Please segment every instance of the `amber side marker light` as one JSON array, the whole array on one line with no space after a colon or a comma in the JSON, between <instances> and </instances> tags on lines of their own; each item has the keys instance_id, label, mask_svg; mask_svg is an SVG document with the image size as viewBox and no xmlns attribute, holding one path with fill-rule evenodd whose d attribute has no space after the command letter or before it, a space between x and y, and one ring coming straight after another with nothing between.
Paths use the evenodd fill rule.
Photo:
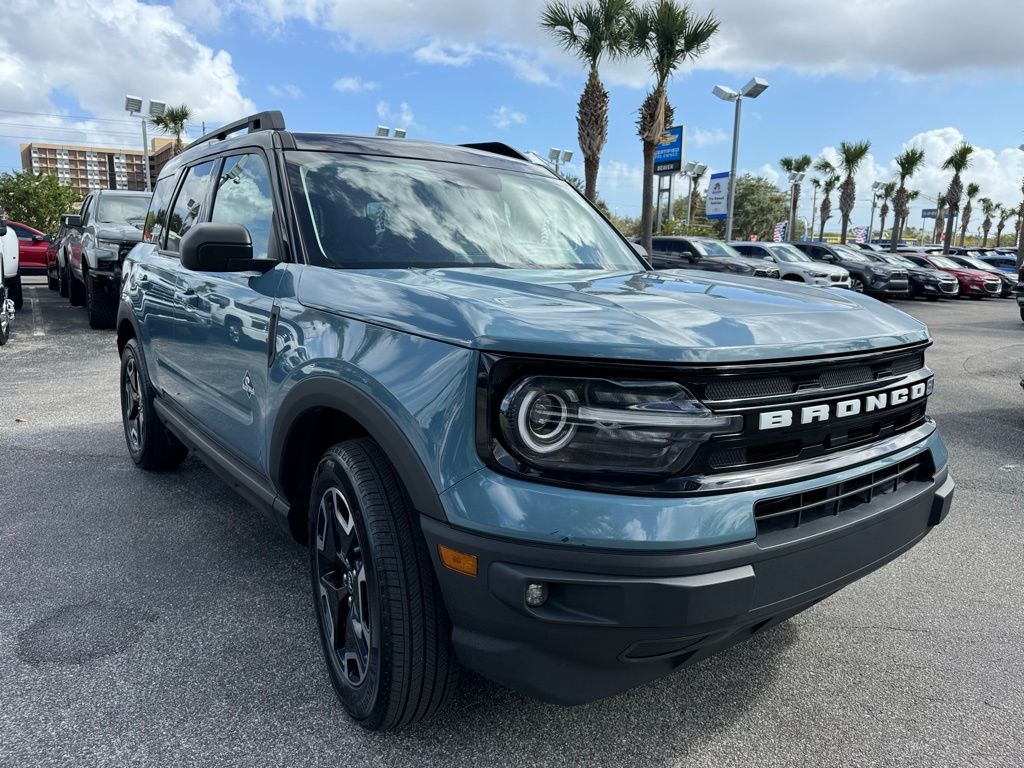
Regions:
<instances>
[{"instance_id":1,"label":"amber side marker light","mask_svg":"<svg viewBox=\"0 0 1024 768\"><path fill-rule=\"evenodd\" d=\"M439 545L438 550L440 559L443 565L450 569L463 574L474 577L477 575L477 556L458 551L443 545Z\"/></svg>"}]
</instances>

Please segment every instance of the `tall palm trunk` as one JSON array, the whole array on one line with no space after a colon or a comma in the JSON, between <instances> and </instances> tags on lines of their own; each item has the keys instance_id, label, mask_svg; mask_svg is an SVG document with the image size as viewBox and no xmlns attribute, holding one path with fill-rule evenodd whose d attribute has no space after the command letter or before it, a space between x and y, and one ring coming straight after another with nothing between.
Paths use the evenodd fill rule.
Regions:
<instances>
[{"instance_id":1,"label":"tall palm trunk","mask_svg":"<svg viewBox=\"0 0 1024 768\"><path fill-rule=\"evenodd\" d=\"M947 219L945 229L945 236L943 248L943 253L948 254L954 238L954 231L956 219L963 193L963 184L959 173L955 173L946 194Z\"/></svg>"},{"instance_id":2,"label":"tall palm trunk","mask_svg":"<svg viewBox=\"0 0 1024 768\"><path fill-rule=\"evenodd\" d=\"M601 82L596 68L591 68L583 91L579 99L577 116L579 145L584 158L585 194L592 202L596 200L596 189L599 170L600 156L607 139L609 95Z\"/></svg>"},{"instance_id":3,"label":"tall palm trunk","mask_svg":"<svg viewBox=\"0 0 1024 768\"><path fill-rule=\"evenodd\" d=\"M654 156L657 147L665 133L665 126L671 123L674 117L674 112L668 103L663 87L656 87L644 100L639 121L639 132L643 145L643 179L641 225L641 244L649 253L652 249L652 242L654 211Z\"/></svg>"},{"instance_id":4,"label":"tall palm trunk","mask_svg":"<svg viewBox=\"0 0 1024 768\"><path fill-rule=\"evenodd\" d=\"M982 224L983 236L983 241L982 246L983 248L987 247L987 243L990 231L991 231L992 222L990 217L986 217Z\"/></svg>"},{"instance_id":5,"label":"tall palm trunk","mask_svg":"<svg viewBox=\"0 0 1024 768\"><path fill-rule=\"evenodd\" d=\"M880 210L879 240L884 240L885 224L889 211L889 205L887 200L884 200ZM869 241L870 243L870 236Z\"/></svg>"},{"instance_id":6,"label":"tall palm trunk","mask_svg":"<svg viewBox=\"0 0 1024 768\"><path fill-rule=\"evenodd\" d=\"M840 197L840 208L842 221L840 242L845 245L847 241L847 235L850 219L855 202L856 189L853 177L848 175L842 183Z\"/></svg>"},{"instance_id":7,"label":"tall palm trunk","mask_svg":"<svg viewBox=\"0 0 1024 768\"><path fill-rule=\"evenodd\" d=\"M959 244L962 248L965 244L966 232L968 228L972 213L972 202L969 198L964 207L961 218L960 229L960 240Z\"/></svg>"},{"instance_id":8,"label":"tall palm trunk","mask_svg":"<svg viewBox=\"0 0 1024 768\"><path fill-rule=\"evenodd\" d=\"M829 193L825 193L820 208L820 221L819 240L823 240L824 229L828 220L831 216L831 202Z\"/></svg>"},{"instance_id":9,"label":"tall palm trunk","mask_svg":"<svg viewBox=\"0 0 1024 768\"><path fill-rule=\"evenodd\" d=\"M894 195L894 223L890 247L891 253L896 253L902 232L908 213L908 193L904 184L902 182Z\"/></svg>"}]
</instances>

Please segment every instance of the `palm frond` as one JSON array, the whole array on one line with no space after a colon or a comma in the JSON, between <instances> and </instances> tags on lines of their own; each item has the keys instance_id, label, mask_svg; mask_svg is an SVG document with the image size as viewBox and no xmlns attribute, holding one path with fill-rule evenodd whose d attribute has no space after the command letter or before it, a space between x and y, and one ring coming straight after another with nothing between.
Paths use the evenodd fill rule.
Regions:
<instances>
[{"instance_id":1,"label":"palm frond","mask_svg":"<svg viewBox=\"0 0 1024 768\"><path fill-rule=\"evenodd\" d=\"M924 162L925 156L923 149L917 148L909 148L897 156L895 161L899 169L900 182L904 182L915 174Z\"/></svg>"},{"instance_id":2,"label":"palm frond","mask_svg":"<svg viewBox=\"0 0 1024 768\"><path fill-rule=\"evenodd\" d=\"M844 141L840 143L838 150L839 158L839 165L842 171L849 177L855 175L857 170L867 155L870 149L870 141L850 142Z\"/></svg>"},{"instance_id":3,"label":"palm frond","mask_svg":"<svg viewBox=\"0 0 1024 768\"><path fill-rule=\"evenodd\" d=\"M964 141L955 147L942 165L942 170L951 170L956 174L960 174L969 167L971 160L971 156L974 151L974 147Z\"/></svg>"}]
</instances>

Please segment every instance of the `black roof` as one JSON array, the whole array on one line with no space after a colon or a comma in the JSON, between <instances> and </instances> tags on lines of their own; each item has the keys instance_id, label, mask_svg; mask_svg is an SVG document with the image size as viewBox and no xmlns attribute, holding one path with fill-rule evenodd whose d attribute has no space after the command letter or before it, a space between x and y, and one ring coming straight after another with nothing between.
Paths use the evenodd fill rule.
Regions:
<instances>
[{"instance_id":1,"label":"black roof","mask_svg":"<svg viewBox=\"0 0 1024 768\"><path fill-rule=\"evenodd\" d=\"M461 146L415 140L367 136L288 131L277 129L284 123L267 120L266 116L276 113L262 113L249 119L263 117L269 127L235 135L214 132L188 145L182 153L168 162L160 172L161 177L175 173L180 167L208 155L243 147L261 147L266 150L287 149L318 151L451 162L549 176L554 176L547 168L517 157L525 157L511 148L497 143L483 143L470 146ZM231 128L245 125L243 120L231 124Z\"/></svg>"}]
</instances>

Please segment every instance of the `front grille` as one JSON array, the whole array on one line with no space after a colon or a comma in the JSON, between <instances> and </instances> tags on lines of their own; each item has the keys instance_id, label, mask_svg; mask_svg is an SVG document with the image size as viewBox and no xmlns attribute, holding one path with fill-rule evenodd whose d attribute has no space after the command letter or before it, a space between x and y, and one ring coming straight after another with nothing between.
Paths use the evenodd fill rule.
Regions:
<instances>
[{"instance_id":1,"label":"front grille","mask_svg":"<svg viewBox=\"0 0 1024 768\"><path fill-rule=\"evenodd\" d=\"M896 270L891 273L890 278L890 282L897 282L901 281L906 282L908 279L908 273L904 271Z\"/></svg>"},{"instance_id":2,"label":"front grille","mask_svg":"<svg viewBox=\"0 0 1024 768\"><path fill-rule=\"evenodd\" d=\"M119 247L119 259L123 260L134 247L137 243L131 242L129 243L121 243Z\"/></svg>"},{"instance_id":3,"label":"front grille","mask_svg":"<svg viewBox=\"0 0 1024 768\"><path fill-rule=\"evenodd\" d=\"M799 368L788 374L767 375L763 374L739 375L715 380L706 384L703 390L703 399L710 404L725 401L780 396L817 390L824 392L857 384L879 381L921 369L924 365L924 355L920 350L890 358L873 359L847 364L822 362L811 369Z\"/></svg>"},{"instance_id":4,"label":"front grille","mask_svg":"<svg viewBox=\"0 0 1024 768\"><path fill-rule=\"evenodd\" d=\"M927 482L934 472L929 451L914 457L841 483L836 483L806 491L757 501L754 507L754 513L758 535L781 530L797 528L820 519L848 514L880 497L892 494L911 484Z\"/></svg>"},{"instance_id":5,"label":"front grille","mask_svg":"<svg viewBox=\"0 0 1024 768\"><path fill-rule=\"evenodd\" d=\"M956 293L958 290L958 284L955 280L950 282L941 282L938 284L939 290L945 293Z\"/></svg>"},{"instance_id":6,"label":"front grille","mask_svg":"<svg viewBox=\"0 0 1024 768\"><path fill-rule=\"evenodd\" d=\"M985 290L990 293L999 293L1001 290L1001 283L994 281L986 281L984 284Z\"/></svg>"},{"instance_id":7,"label":"front grille","mask_svg":"<svg viewBox=\"0 0 1024 768\"><path fill-rule=\"evenodd\" d=\"M759 277L780 279L780 272L776 269L768 269L756 268L753 273L753 277Z\"/></svg>"},{"instance_id":8,"label":"front grille","mask_svg":"<svg viewBox=\"0 0 1024 768\"><path fill-rule=\"evenodd\" d=\"M834 275L830 275L830 278L831 282L838 283L843 281L843 277L841 275L833 274Z\"/></svg>"}]
</instances>

